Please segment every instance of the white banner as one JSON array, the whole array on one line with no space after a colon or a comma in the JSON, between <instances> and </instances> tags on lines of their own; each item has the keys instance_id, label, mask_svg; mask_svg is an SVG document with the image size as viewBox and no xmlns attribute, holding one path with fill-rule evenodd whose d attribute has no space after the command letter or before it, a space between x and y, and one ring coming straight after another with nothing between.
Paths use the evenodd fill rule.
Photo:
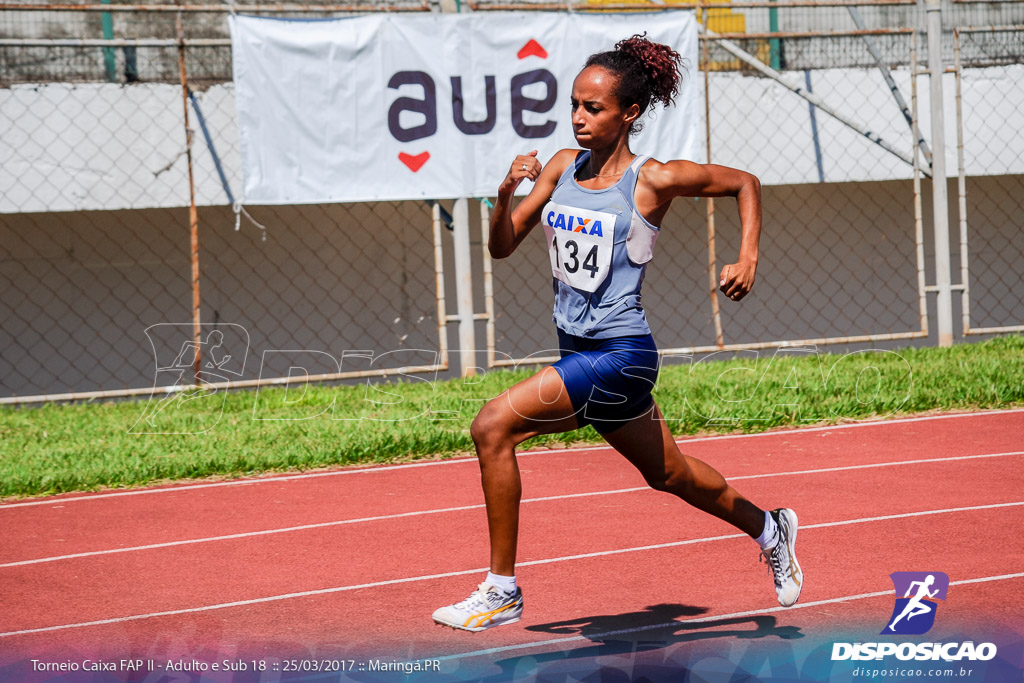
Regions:
<instances>
[{"instance_id":1,"label":"white banner","mask_svg":"<svg viewBox=\"0 0 1024 683\"><path fill-rule=\"evenodd\" d=\"M698 87L697 30L693 11L674 11L661 13L603 14L504 13L389 15L323 20L287 20L234 16L230 18L245 201L260 204L282 204L493 196L515 155L537 149L543 163L561 148L576 147L571 128L569 100L573 80L590 54L612 48L618 40L646 31L650 39L674 47L687 65L675 107L643 114L644 131L631 142L632 150L666 160L676 158L704 161L702 89Z\"/></svg>"}]
</instances>

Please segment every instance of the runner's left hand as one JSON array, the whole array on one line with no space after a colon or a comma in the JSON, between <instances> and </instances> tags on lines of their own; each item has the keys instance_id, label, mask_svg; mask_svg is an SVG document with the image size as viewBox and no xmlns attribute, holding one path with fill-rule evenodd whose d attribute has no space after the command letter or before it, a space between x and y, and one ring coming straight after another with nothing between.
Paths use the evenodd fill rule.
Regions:
<instances>
[{"instance_id":1,"label":"runner's left hand","mask_svg":"<svg viewBox=\"0 0 1024 683\"><path fill-rule=\"evenodd\" d=\"M741 300L751 289L755 280L756 263L750 262L740 262L723 266L720 277L720 289L729 298L735 301Z\"/></svg>"}]
</instances>

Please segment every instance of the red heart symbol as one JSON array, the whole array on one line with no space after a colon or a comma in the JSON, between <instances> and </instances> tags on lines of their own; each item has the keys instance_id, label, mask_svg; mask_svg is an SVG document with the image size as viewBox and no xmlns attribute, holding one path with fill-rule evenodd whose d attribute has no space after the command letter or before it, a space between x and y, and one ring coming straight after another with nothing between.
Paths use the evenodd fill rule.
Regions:
<instances>
[{"instance_id":1,"label":"red heart symbol","mask_svg":"<svg viewBox=\"0 0 1024 683\"><path fill-rule=\"evenodd\" d=\"M537 56L543 59L547 58L548 54L544 48L534 39L530 39L520 50L517 54L518 59L523 59L530 56Z\"/></svg>"},{"instance_id":2,"label":"red heart symbol","mask_svg":"<svg viewBox=\"0 0 1024 683\"><path fill-rule=\"evenodd\" d=\"M430 157L430 153L425 151L417 155L411 155L401 151L398 156L399 160L414 172L418 172Z\"/></svg>"}]
</instances>

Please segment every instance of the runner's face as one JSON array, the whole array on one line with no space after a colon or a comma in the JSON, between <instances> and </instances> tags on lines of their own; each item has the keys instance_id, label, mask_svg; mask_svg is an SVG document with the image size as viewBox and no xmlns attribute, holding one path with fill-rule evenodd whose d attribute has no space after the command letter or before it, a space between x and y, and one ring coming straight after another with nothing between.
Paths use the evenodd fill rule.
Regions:
<instances>
[{"instance_id":1,"label":"runner's face","mask_svg":"<svg viewBox=\"0 0 1024 683\"><path fill-rule=\"evenodd\" d=\"M617 83L618 77L604 68L593 66L584 69L576 78L573 84L571 99L573 131L577 142L583 148L592 149L616 144L619 137L627 133L632 118L627 117L621 109L614 93Z\"/></svg>"}]
</instances>

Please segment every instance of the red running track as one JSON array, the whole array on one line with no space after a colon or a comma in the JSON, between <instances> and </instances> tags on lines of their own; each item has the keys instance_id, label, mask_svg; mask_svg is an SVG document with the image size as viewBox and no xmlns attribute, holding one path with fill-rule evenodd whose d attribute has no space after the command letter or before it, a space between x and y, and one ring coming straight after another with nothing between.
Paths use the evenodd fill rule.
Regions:
<instances>
[{"instance_id":1,"label":"red running track","mask_svg":"<svg viewBox=\"0 0 1024 683\"><path fill-rule=\"evenodd\" d=\"M807 582L798 607L781 611L755 544L726 524L648 488L627 462L608 448L524 452L519 457L524 489L518 574L527 602L522 622L475 635L433 626L432 609L465 597L487 571L487 534L476 462L469 459L99 494L67 495L0 506L4 542L0 547L0 680L30 659L130 658L219 660L228 657L373 657L401 660L446 656L445 670L511 676L519 658L615 656L597 643L619 639L656 645L643 657L671 657L673 652L727 649L756 635L773 639L824 635L846 628L877 635L893 605L892 571L945 571L952 583L939 628L1024 629L1024 608L1005 596L1024 592L1024 410L939 416L680 441L684 451L714 465L746 496L763 507L792 506L800 516L799 554Z\"/></svg>"}]
</instances>

